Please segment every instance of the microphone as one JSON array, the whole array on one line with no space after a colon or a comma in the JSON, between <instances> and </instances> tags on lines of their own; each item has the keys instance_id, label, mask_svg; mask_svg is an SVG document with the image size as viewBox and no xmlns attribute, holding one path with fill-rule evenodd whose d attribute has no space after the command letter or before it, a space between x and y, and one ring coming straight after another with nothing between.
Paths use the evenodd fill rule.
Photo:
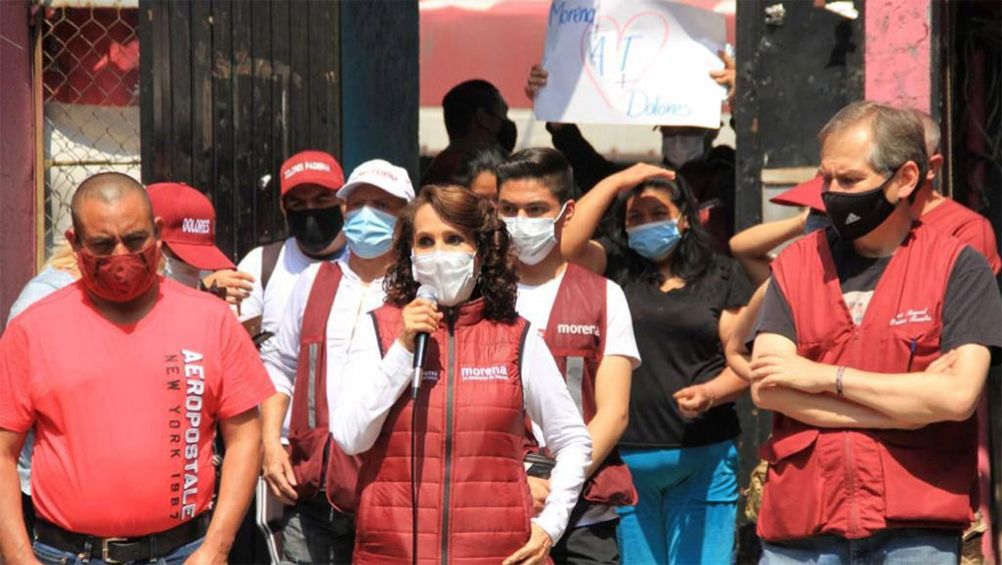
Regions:
<instances>
[{"instance_id":1,"label":"microphone","mask_svg":"<svg viewBox=\"0 0 1002 565\"><path fill-rule=\"evenodd\" d=\"M429 334L425 332L417 333L415 341L415 350L413 367L412 396L412 400L417 398L421 380L423 375L423 367ZM416 297L425 299L437 305L437 292L435 288L429 285L421 285L418 290Z\"/></svg>"}]
</instances>

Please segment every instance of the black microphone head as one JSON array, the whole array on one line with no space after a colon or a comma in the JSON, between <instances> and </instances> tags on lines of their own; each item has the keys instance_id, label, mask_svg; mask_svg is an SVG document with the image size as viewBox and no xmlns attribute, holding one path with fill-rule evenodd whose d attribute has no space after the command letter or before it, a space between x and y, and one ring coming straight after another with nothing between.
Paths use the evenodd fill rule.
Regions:
<instances>
[{"instance_id":1,"label":"black microphone head","mask_svg":"<svg viewBox=\"0 0 1002 565\"><path fill-rule=\"evenodd\" d=\"M433 286L425 284L420 286L416 294L416 298L422 298L427 300L437 305L437 290Z\"/></svg>"}]
</instances>

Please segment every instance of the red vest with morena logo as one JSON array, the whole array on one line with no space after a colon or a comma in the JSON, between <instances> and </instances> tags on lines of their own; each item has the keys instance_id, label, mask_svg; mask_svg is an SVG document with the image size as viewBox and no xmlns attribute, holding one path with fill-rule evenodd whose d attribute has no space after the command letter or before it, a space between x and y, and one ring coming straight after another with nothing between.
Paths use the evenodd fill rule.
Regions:
<instances>
[{"instance_id":1,"label":"red vest with morena logo","mask_svg":"<svg viewBox=\"0 0 1002 565\"><path fill-rule=\"evenodd\" d=\"M569 391L585 422L589 423L596 413L595 379L604 354L607 323L607 279L574 264L568 264L558 290L543 337L565 379ZM629 470L614 448L582 488L582 498L591 502L615 506L635 505L637 501L637 494Z\"/></svg>"},{"instance_id":2,"label":"red vest with morena logo","mask_svg":"<svg viewBox=\"0 0 1002 565\"><path fill-rule=\"evenodd\" d=\"M328 405L326 375L326 345L327 323L342 276L341 266L333 262L323 262L320 267L312 286L303 314L297 370L291 407L289 436L291 464L298 483L296 490L300 500L313 498L323 488L330 503L338 510L345 513L353 513L360 458L346 455L332 439L328 425Z\"/></svg>"},{"instance_id":3,"label":"red vest with morena logo","mask_svg":"<svg viewBox=\"0 0 1002 565\"><path fill-rule=\"evenodd\" d=\"M496 565L529 541L532 505L522 461L524 405L520 361L529 324L522 317L510 325L484 319L482 298L458 307L449 331L446 323L429 337L421 387L417 401L416 428L411 429L415 403L406 391L390 410L375 445L362 456L354 557L354 563L412 563L411 434L417 432L418 546L418 560L424 562ZM401 309L389 304L372 312L380 346L385 355L402 329Z\"/></svg>"},{"instance_id":4,"label":"red vest with morena logo","mask_svg":"<svg viewBox=\"0 0 1002 565\"><path fill-rule=\"evenodd\" d=\"M770 463L758 521L758 534L767 541L795 539L820 534L833 534L852 539L866 537L880 530L898 527L965 528L972 518L969 501L974 479L977 434L974 417L962 422L940 422L914 431L817 428L774 412L772 437L761 449L762 456ZM896 251L879 280L860 325L856 327L845 304L825 231L814 232L788 247L772 265L775 280L790 306L796 329L798 354L813 361L880 373L920 372L940 356L943 310L949 277L963 244L953 238L940 236L918 225Z\"/></svg>"}]
</instances>

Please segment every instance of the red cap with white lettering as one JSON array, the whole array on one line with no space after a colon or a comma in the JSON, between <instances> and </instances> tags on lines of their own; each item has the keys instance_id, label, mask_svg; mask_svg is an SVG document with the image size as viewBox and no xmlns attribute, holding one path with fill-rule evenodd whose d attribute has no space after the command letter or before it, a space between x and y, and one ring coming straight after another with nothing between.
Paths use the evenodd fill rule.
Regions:
<instances>
[{"instance_id":1,"label":"red cap with white lettering","mask_svg":"<svg viewBox=\"0 0 1002 565\"><path fill-rule=\"evenodd\" d=\"M324 151L307 150L296 154L285 161L281 167L280 174L281 195L283 196L295 187L306 184L312 184L320 186L332 191L336 191L344 185L345 181L343 170L334 157Z\"/></svg>"},{"instance_id":2,"label":"red cap with white lettering","mask_svg":"<svg viewBox=\"0 0 1002 565\"><path fill-rule=\"evenodd\" d=\"M164 224L161 234L161 239L171 252L184 262L201 270L234 269L234 264L215 246L214 239L216 216L214 207L208 198L199 191L185 184L164 182L148 185L147 191L152 204L154 216L162 218Z\"/></svg>"}]
</instances>

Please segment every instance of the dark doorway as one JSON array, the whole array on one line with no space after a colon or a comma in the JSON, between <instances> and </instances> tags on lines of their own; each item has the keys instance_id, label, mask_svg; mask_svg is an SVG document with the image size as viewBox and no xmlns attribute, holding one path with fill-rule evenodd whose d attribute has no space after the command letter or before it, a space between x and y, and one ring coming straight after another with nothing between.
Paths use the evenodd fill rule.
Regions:
<instances>
[{"instance_id":1,"label":"dark doorway","mask_svg":"<svg viewBox=\"0 0 1002 565\"><path fill-rule=\"evenodd\" d=\"M314 0L300 2L274 1L186 1L144 0L140 1L142 176L145 183L169 180L188 183L208 194L216 207L218 219L217 242L220 248L237 258L258 244L283 238L285 229L278 203L278 170L285 157L307 148L324 150L340 158L341 150L339 3Z\"/></svg>"}]
</instances>

